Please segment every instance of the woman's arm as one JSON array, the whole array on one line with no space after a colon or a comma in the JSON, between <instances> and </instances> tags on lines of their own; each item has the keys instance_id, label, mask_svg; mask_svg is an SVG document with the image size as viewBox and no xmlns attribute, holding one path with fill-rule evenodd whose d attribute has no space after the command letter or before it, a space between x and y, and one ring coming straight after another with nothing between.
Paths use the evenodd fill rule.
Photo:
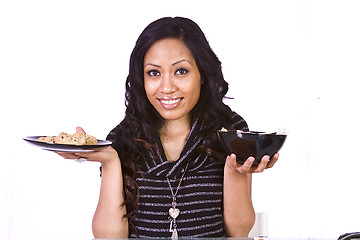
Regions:
<instances>
[{"instance_id":1,"label":"woman's arm","mask_svg":"<svg viewBox=\"0 0 360 240\"><path fill-rule=\"evenodd\" d=\"M93 219L92 227L94 236L96 238L128 238L128 221L124 216L126 213L126 207L124 204L123 180L120 160L115 150L114 150L114 160L102 164L102 172L100 192L98 204Z\"/></svg>"},{"instance_id":2,"label":"woman's arm","mask_svg":"<svg viewBox=\"0 0 360 240\"><path fill-rule=\"evenodd\" d=\"M235 154L232 154L226 158L226 163L224 169L224 192L223 211L225 232L228 237L247 237L255 222L255 214L251 197L251 191L252 173L261 172L268 168L272 167L276 162L280 154L275 154L273 158L269 162L269 156L264 156L258 166L252 166L254 159L253 157L249 157L244 164L237 163Z\"/></svg>"},{"instance_id":3,"label":"woman's arm","mask_svg":"<svg viewBox=\"0 0 360 240\"><path fill-rule=\"evenodd\" d=\"M92 225L93 233L95 238L128 238L128 221L124 216L126 213L126 207L124 204L123 179L121 166L121 162L117 153L116 150L111 147L107 147L105 148L100 148L94 152L74 153L58 152L59 155L67 159L76 159L80 157L84 157L89 161L93 161L100 162L102 166L102 172L100 192L98 204L93 219ZM82 128L78 127L76 132L85 133Z\"/></svg>"},{"instance_id":4,"label":"woman's arm","mask_svg":"<svg viewBox=\"0 0 360 240\"><path fill-rule=\"evenodd\" d=\"M251 191L250 187L251 179L251 174L247 173L241 173L225 164L224 175L224 203L223 211L225 231L228 237L247 237L255 221L255 214L251 198Z\"/></svg>"}]
</instances>

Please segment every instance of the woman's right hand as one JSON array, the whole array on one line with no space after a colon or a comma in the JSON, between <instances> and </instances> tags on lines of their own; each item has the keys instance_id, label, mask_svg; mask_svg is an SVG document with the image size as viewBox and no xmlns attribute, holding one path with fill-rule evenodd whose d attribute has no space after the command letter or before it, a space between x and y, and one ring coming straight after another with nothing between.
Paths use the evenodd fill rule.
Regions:
<instances>
[{"instance_id":1,"label":"woman's right hand","mask_svg":"<svg viewBox=\"0 0 360 240\"><path fill-rule=\"evenodd\" d=\"M55 152L59 155L66 159L72 159L74 160L84 158L88 161L91 161L100 162L102 166L114 164L112 163L119 163L120 161L119 157L115 149L110 146L106 147L98 148L95 150L91 152L81 152L77 153L69 152ZM85 132L81 127L77 127L76 130L77 133L84 133L85 135Z\"/></svg>"}]
</instances>

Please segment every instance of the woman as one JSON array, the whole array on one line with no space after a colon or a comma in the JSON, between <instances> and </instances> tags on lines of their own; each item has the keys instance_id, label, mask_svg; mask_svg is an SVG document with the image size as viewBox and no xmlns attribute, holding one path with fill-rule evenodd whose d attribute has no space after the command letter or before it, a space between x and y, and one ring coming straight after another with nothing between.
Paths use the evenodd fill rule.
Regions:
<instances>
[{"instance_id":1,"label":"woman","mask_svg":"<svg viewBox=\"0 0 360 240\"><path fill-rule=\"evenodd\" d=\"M139 37L130 58L129 74L126 81L126 114L124 120L110 132L108 139L114 142L112 146L92 153L71 154L61 153L65 158L86 157L88 160L102 162L102 175L99 201L93 220L93 233L96 238L153 237L243 237L247 236L253 225L255 217L251 199L251 172L261 172L275 164L278 153L270 161L269 156L265 156L257 167L251 165L255 159L251 157L243 164L236 163L236 155L225 156L215 132L222 128L248 130L246 122L222 102L228 89L228 85L223 76L220 62L210 47L203 33L196 23L188 19L179 17L173 18L158 19L146 27ZM84 131L78 127L77 132Z\"/></svg>"}]
</instances>

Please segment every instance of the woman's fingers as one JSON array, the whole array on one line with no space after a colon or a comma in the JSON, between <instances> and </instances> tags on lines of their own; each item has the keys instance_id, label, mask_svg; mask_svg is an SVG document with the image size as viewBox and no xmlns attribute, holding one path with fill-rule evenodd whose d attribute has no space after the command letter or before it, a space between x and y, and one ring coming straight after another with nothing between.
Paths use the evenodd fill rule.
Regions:
<instances>
[{"instance_id":1,"label":"woman's fingers","mask_svg":"<svg viewBox=\"0 0 360 240\"><path fill-rule=\"evenodd\" d=\"M84 162L88 160L87 158L79 155L77 155L74 153L68 153L60 152L56 152L57 154L65 159L68 159L78 161L76 162L80 163Z\"/></svg>"},{"instance_id":2,"label":"woman's fingers","mask_svg":"<svg viewBox=\"0 0 360 240\"><path fill-rule=\"evenodd\" d=\"M251 172L252 166L253 168L253 164L255 160L255 158L253 157L249 157L242 165L240 168L240 172L243 173L247 173Z\"/></svg>"},{"instance_id":3,"label":"woman's fingers","mask_svg":"<svg viewBox=\"0 0 360 240\"><path fill-rule=\"evenodd\" d=\"M238 167L237 164L236 159L236 155L234 154L230 154L232 155L227 156L226 160L226 164L230 167L233 168L233 169Z\"/></svg>"},{"instance_id":4,"label":"woman's fingers","mask_svg":"<svg viewBox=\"0 0 360 240\"><path fill-rule=\"evenodd\" d=\"M274 155L270 161L267 165L267 168L272 168L279 158L279 153L278 153L274 154Z\"/></svg>"},{"instance_id":5,"label":"woman's fingers","mask_svg":"<svg viewBox=\"0 0 360 240\"><path fill-rule=\"evenodd\" d=\"M267 155L263 156L263 157L257 167L253 169L254 174L255 173L259 173L262 172L266 169L269 162L270 161L270 157Z\"/></svg>"},{"instance_id":6,"label":"woman's fingers","mask_svg":"<svg viewBox=\"0 0 360 240\"><path fill-rule=\"evenodd\" d=\"M243 164L237 162L236 160L236 156L235 154L231 154L231 155L227 157L226 162L227 165L232 169L237 171L241 173L246 173L250 171L252 167L252 165L255 159L253 157L249 157Z\"/></svg>"},{"instance_id":7,"label":"woman's fingers","mask_svg":"<svg viewBox=\"0 0 360 240\"><path fill-rule=\"evenodd\" d=\"M75 159L79 157L74 154L75 153L61 152L54 152L56 153L60 156L66 159Z\"/></svg>"},{"instance_id":8,"label":"woman's fingers","mask_svg":"<svg viewBox=\"0 0 360 240\"><path fill-rule=\"evenodd\" d=\"M83 162L84 160L88 161L92 161L99 162L103 164L108 163L114 161L119 161L119 158L117 153L115 149L114 149L110 146L105 147L99 148L93 151L87 152L76 152L72 153L66 152L56 152L58 155L66 159L79 160L79 162Z\"/></svg>"},{"instance_id":9,"label":"woman's fingers","mask_svg":"<svg viewBox=\"0 0 360 240\"><path fill-rule=\"evenodd\" d=\"M261 160L258 165L253 165L255 159L254 157L250 157L242 164L237 162L236 160L236 156L235 154L231 154L231 155L227 157L226 162L227 165L233 169L236 170L241 173L260 173L264 171L265 169L273 167L279 157L279 156L278 152L271 158L267 155L263 156Z\"/></svg>"},{"instance_id":10,"label":"woman's fingers","mask_svg":"<svg viewBox=\"0 0 360 240\"><path fill-rule=\"evenodd\" d=\"M78 127L76 127L76 133L81 133L86 134L86 132L82 129L84 128Z\"/></svg>"}]
</instances>

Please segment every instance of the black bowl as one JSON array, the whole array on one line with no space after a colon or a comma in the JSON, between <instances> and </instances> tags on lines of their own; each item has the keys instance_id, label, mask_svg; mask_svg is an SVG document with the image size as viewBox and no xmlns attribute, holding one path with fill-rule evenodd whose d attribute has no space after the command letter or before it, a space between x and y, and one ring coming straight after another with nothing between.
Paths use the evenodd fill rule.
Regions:
<instances>
[{"instance_id":1,"label":"black bowl","mask_svg":"<svg viewBox=\"0 0 360 240\"><path fill-rule=\"evenodd\" d=\"M260 163L261 160L264 155L268 155L271 157L280 150L284 143L287 136L286 134L269 133L261 132L257 132L253 131L245 132L237 130L226 130L228 131L219 130L217 133L220 140L224 143L223 147L224 151L228 154L235 153L237 157L237 162L244 163L250 155L255 158L254 164L256 165Z\"/></svg>"}]
</instances>

